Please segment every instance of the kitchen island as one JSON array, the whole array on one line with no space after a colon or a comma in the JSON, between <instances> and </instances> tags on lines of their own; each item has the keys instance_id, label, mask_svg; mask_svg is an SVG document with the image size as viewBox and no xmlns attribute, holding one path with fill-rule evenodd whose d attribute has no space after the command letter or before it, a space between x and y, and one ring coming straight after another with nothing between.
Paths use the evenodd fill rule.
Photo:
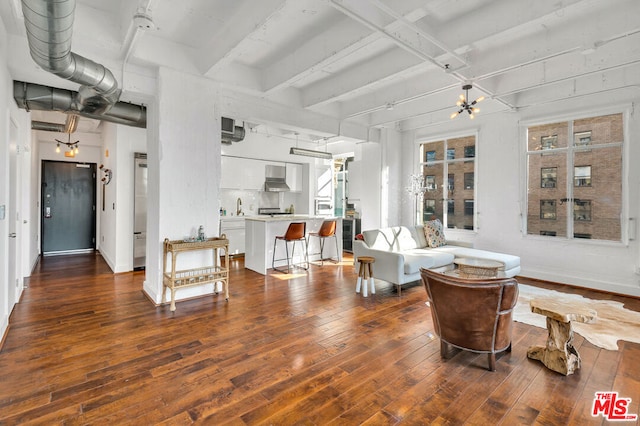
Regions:
<instances>
[{"instance_id":1,"label":"kitchen island","mask_svg":"<svg viewBox=\"0 0 640 426\"><path fill-rule=\"evenodd\" d=\"M342 219L303 215L277 215L273 216L252 216L245 219L246 228L245 241L245 268L252 270L266 276L268 269L272 268L272 262L274 246L274 241L276 236L284 235L290 223L295 222L306 222L306 234L318 231L323 221L333 219L337 220L336 233L338 245L338 253L336 253L336 246L332 237L327 239L325 243L323 257L342 260ZM309 261L320 260L320 247L319 238L312 237L309 241ZM292 263L299 263L303 261L304 253L300 243L296 243L296 252ZM279 241L276 251L276 259L286 259L284 243ZM276 261L276 267L286 266L286 260Z\"/></svg>"}]
</instances>

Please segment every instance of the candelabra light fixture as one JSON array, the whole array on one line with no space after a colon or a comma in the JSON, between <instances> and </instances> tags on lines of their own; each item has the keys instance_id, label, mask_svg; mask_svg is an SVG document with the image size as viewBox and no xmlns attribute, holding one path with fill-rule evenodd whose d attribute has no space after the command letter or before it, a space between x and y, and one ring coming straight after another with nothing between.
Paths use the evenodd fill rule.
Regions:
<instances>
[{"instance_id":1,"label":"candelabra light fixture","mask_svg":"<svg viewBox=\"0 0 640 426\"><path fill-rule=\"evenodd\" d=\"M469 100L468 91L474 87L470 84L466 84L461 87L466 92L460 95L458 100L455 104L461 109L451 114L450 118L453 119L465 111L467 111L470 119L474 119L476 113L480 112L479 108L474 106L486 98L482 96L471 102Z\"/></svg>"},{"instance_id":2,"label":"candelabra light fixture","mask_svg":"<svg viewBox=\"0 0 640 426\"><path fill-rule=\"evenodd\" d=\"M418 206L419 202L423 199L425 193L428 189L425 183L425 179L424 175L420 174L411 174L409 177L409 186L405 189L414 196L414 208L416 224L420 223L419 211Z\"/></svg>"},{"instance_id":3,"label":"candelabra light fixture","mask_svg":"<svg viewBox=\"0 0 640 426\"><path fill-rule=\"evenodd\" d=\"M409 177L409 185L406 189L408 192L417 197L422 197L428 188L425 184L425 177L420 174L411 174Z\"/></svg>"},{"instance_id":4,"label":"candelabra light fixture","mask_svg":"<svg viewBox=\"0 0 640 426\"><path fill-rule=\"evenodd\" d=\"M79 141L71 142L70 137L71 133L67 133L68 135L68 141L66 142L56 139L55 139L57 143L56 149L56 153L60 153L61 151L60 146L61 144L66 146L67 147L64 155L67 157L74 157L79 153L79 149L78 147Z\"/></svg>"}]
</instances>

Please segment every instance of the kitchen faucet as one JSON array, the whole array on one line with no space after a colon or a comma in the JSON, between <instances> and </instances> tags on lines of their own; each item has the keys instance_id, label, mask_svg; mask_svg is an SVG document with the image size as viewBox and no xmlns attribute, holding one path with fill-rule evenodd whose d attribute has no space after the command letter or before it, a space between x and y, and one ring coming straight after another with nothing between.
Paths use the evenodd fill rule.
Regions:
<instances>
[{"instance_id":1,"label":"kitchen faucet","mask_svg":"<svg viewBox=\"0 0 640 426\"><path fill-rule=\"evenodd\" d=\"M242 211L242 201L240 197L238 197L237 202L237 207L236 214L237 216L241 215Z\"/></svg>"}]
</instances>

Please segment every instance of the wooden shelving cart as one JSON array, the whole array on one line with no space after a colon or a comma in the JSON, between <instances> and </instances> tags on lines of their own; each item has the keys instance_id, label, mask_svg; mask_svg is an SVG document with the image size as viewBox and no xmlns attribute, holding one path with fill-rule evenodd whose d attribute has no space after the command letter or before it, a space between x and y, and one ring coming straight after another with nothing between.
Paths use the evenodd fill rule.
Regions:
<instances>
[{"instance_id":1,"label":"wooden shelving cart","mask_svg":"<svg viewBox=\"0 0 640 426\"><path fill-rule=\"evenodd\" d=\"M162 304L166 304L166 292L169 288L171 292L171 311L175 311L175 293L177 289L214 283L214 294L218 294L217 283L221 282L224 286L225 299L229 301L229 256L228 252L229 242L224 234L219 237L207 239L203 241L164 240L163 269L163 283ZM199 250L212 250L213 258L211 264L199 268L180 270L176 270L176 262L179 253ZM220 250L224 250L224 265L220 265ZM168 265L168 254L171 254L171 264Z\"/></svg>"}]
</instances>

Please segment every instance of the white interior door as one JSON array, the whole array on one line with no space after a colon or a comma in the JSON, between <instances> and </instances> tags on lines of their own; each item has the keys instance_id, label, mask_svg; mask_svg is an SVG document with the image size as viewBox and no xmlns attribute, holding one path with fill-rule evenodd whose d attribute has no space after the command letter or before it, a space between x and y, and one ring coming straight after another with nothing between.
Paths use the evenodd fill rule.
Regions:
<instances>
[{"instance_id":1,"label":"white interior door","mask_svg":"<svg viewBox=\"0 0 640 426\"><path fill-rule=\"evenodd\" d=\"M16 124L10 119L9 164L9 171L10 175L8 216L9 224L8 270L8 291L9 313L10 313L14 304L18 302L18 298L20 293L22 278L19 274L21 261L21 250L19 250L21 238L19 231L21 196L19 189L21 187L20 176L20 164L18 160L18 129Z\"/></svg>"}]
</instances>

